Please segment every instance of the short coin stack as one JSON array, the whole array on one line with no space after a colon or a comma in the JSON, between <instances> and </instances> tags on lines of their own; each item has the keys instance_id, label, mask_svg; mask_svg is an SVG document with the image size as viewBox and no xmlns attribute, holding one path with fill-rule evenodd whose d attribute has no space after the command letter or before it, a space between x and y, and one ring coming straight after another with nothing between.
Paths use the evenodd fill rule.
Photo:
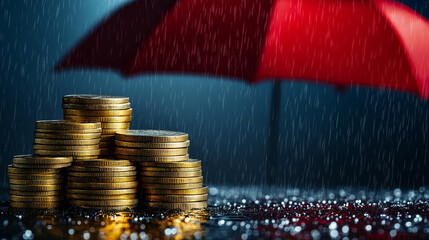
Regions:
<instances>
[{"instance_id":1,"label":"short coin stack","mask_svg":"<svg viewBox=\"0 0 429 240\"><path fill-rule=\"evenodd\" d=\"M128 97L109 96L97 95L90 95L84 94L82 95L67 95L63 97L64 119L81 122L100 122L101 124L102 132L100 146L101 151L100 155L109 157L114 155L114 142L115 134L117 131L129 129L132 116L132 111Z\"/></svg>"},{"instance_id":2,"label":"short coin stack","mask_svg":"<svg viewBox=\"0 0 429 240\"><path fill-rule=\"evenodd\" d=\"M134 161L140 165L140 180L142 192L142 204L149 207L157 207L169 209L174 209L179 208L185 210L206 208L208 198L207 191L207 187L203 187L203 179L202 174L201 161L197 160L189 160L188 149L189 145L188 134L179 132L155 130L129 130L117 133L115 142L116 146L116 158Z\"/></svg>"},{"instance_id":3,"label":"short coin stack","mask_svg":"<svg viewBox=\"0 0 429 240\"><path fill-rule=\"evenodd\" d=\"M101 123L82 123L60 120L45 120L43 121L37 121L33 148L36 155L43 156L72 156L75 160L82 159L98 158L100 151L99 147L101 132Z\"/></svg>"},{"instance_id":4,"label":"short coin stack","mask_svg":"<svg viewBox=\"0 0 429 240\"><path fill-rule=\"evenodd\" d=\"M126 160L94 159L95 160L76 161L69 171L67 197L71 205L86 208L93 208L107 210L121 210L134 207L138 204L137 189L138 184L136 167Z\"/></svg>"},{"instance_id":5,"label":"short coin stack","mask_svg":"<svg viewBox=\"0 0 429 240\"><path fill-rule=\"evenodd\" d=\"M73 161L72 157L41 157L30 155L23 155L19 156L14 156L12 165L8 165L7 175L9 179L10 187L9 193L10 195L10 204L12 208L48 209L61 207L64 199L66 168L71 166Z\"/></svg>"}]
</instances>

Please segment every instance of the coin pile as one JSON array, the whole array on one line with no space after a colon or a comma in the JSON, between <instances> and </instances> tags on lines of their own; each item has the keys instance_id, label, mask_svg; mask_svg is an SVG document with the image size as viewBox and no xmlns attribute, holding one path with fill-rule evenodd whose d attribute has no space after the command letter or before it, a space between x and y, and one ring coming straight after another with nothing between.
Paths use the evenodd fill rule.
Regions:
<instances>
[{"instance_id":1,"label":"coin pile","mask_svg":"<svg viewBox=\"0 0 429 240\"><path fill-rule=\"evenodd\" d=\"M115 143L114 145L115 134L117 131L129 129L130 124L132 117L132 111L128 97L109 96L97 95L88 95L85 94L81 95L67 95L63 97L64 119L80 122L100 122L101 124L102 132L100 146L100 155L107 157L110 157L114 155L114 151Z\"/></svg>"},{"instance_id":2,"label":"coin pile","mask_svg":"<svg viewBox=\"0 0 429 240\"><path fill-rule=\"evenodd\" d=\"M23 208L40 209L57 208L62 206L64 197L66 168L70 166L73 161L72 157L44 157L29 155L14 156L12 165L9 165L7 171L7 176L9 179L10 186L9 190L10 198L10 206L13 208Z\"/></svg>"},{"instance_id":3,"label":"coin pile","mask_svg":"<svg viewBox=\"0 0 429 240\"><path fill-rule=\"evenodd\" d=\"M138 204L137 189L138 184L136 167L126 160L96 159L91 160L75 161L74 165L69 169L68 182L67 197L71 205L86 208L93 208L107 210L121 210L134 207Z\"/></svg>"},{"instance_id":4,"label":"coin pile","mask_svg":"<svg viewBox=\"0 0 429 240\"><path fill-rule=\"evenodd\" d=\"M85 159L98 158L100 151L99 147L101 131L101 123L81 123L62 120L45 120L43 121L37 121L33 148L36 155L43 156L71 156L75 159Z\"/></svg>"},{"instance_id":5,"label":"coin pile","mask_svg":"<svg viewBox=\"0 0 429 240\"><path fill-rule=\"evenodd\" d=\"M116 147L115 153L117 159L125 159L136 162L140 167L140 179L142 194L142 204L149 207L157 207L169 209L174 209L179 208L184 210L199 209L207 207L207 187L203 187L203 181L201 164L201 160L189 160L188 149L190 143L188 139L188 134L179 132L155 130L129 130L125 131L117 132L115 141Z\"/></svg>"}]
</instances>

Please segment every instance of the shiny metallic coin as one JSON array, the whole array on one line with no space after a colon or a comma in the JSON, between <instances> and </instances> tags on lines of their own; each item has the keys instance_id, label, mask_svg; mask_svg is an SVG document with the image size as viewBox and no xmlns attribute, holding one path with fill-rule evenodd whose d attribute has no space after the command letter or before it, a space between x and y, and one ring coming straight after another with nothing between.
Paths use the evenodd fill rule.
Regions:
<instances>
[{"instance_id":1,"label":"shiny metallic coin","mask_svg":"<svg viewBox=\"0 0 429 240\"><path fill-rule=\"evenodd\" d=\"M141 172L162 172L167 173L171 172L178 173L185 172L183 173L190 172L202 171L202 168L200 167L194 167L190 168L186 167L187 168L169 168L163 167L159 168L153 167L140 167Z\"/></svg>"},{"instance_id":2,"label":"shiny metallic coin","mask_svg":"<svg viewBox=\"0 0 429 240\"><path fill-rule=\"evenodd\" d=\"M131 116L132 114L132 110L130 107L129 109L119 110L91 110L71 109L64 109L64 115L72 115L88 117L112 117L127 116Z\"/></svg>"},{"instance_id":3,"label":"shiny metallic coin","mask_svg":"<svg viewBox=\"0 0 429 240\"><path fill-rule=\"evenodd\" d=\"M147 156L151 157L156 156L182 156L188 154L188 148L167 149L138 149L126 148L116 147L115 150L115 154L120 155Z\"/></svg>"},{"instance_id":4,"label":"shiny metallic coin","mask_svg":"<svg viewBox=\"0 0 429 240\"><path fill-rule=\"evenodd\" d=\"M36 131L34 134L35 138L45 139L64 140L79 140L96 139L100 139L101 135L101 131L96 133L63 133L59 134L53 133L41 133Z\"/></svg>"},{"instance_id":5,"label":"shiny metallic coin","mask_svg":"<svg viewBox=\"0 0 429 240\"><path fill-rule=\"evenodd\" d=\"M55 138L57 139L61 139L62 136L60 135L80 134L86 134L93 133L91 134L97 133L101 133L103 129L99 128L90 128L88 129L79 129L63 130L59 130L41 129L36 129L36 130L37 133L41 133L55 135L60 136Z\"/></svg>"},{"instance_id":6,"label":"shiny metallic coin","mask_svg":"<svg viewBox=\"0 0 429 240\"><path fill-rule=\"evenodd\" d=\"M120 104L129 103L129 98L127 97L115 96L102 95L82 94L77 94L73 95L67 95L63 97L63 103L87 104Z\"/></svg>"},{"instance_id":7,"label":"shiny metallic coin","mask_svg":"<svg viewBox=\"0 0 429 240\"><path fill-rule=\"evenodd\" d=\"M137 148L156 149L169 149L186 148L190 146L190 142L189 140L182 142L161 143L154 143L134 142L128 142L116 140L115 143L116 146L126 148Z\"/></svg>"},{"instance_id":8,"label":"shiny metallic coin","mask_svg":"<svg viewBox=\"0 0 429 240\"><path fill-rule=\"evenodd\" d=\"M203 184L202 182L198 183L194 183L176 184L164 184L146 183L142 183L141 186L142 189L171 189L171 190L176 189L191 189L200 188L204 185ZM142 190L144 191L146 190Z\"/></svg>"},{"instance_id":9,"label":"shiny metallic coin","mask_svg":"<svg viewBox=\"0 0 429 240\"><path fill-rule=\"evenodd\" d=\"M75 165L79 166L92 167L110 167L127 166L131 166L132 164L130 161L126 160L105 159L95 159L93 160L85 160L75 161Z\"/></svg>"},{"instance_id":10,"label":"shiny metallic coin","mask_svg":"<svg viewBox=\"0 0 429 240\"><path fill-rule=\"evenodd\" d=\"M143 167L149 167L168 168L188 168L201 167L201 160L191 159L187 160L189 161L177 162L162 163L156 162L139 162L139 165Z\"/></svg>"},{"instance_id":11,"label":"shiny metallic coin","mask_svg":"<svg viewBox=\"0 0 429 240\"><path fill-rule=\"evenodd\" d=\"M11 184L22 185L49 185L62 184L63 181L64 183L63 179L43 179L33 180L13 179L9 179L9 183Z\"/></svg>"},{"instance_id":12,"label":"shiny metallic coin","mask_svg":"<svg viewBox=\"0 0 429 240\"><path fill-rule=\"evenodd\" d=\"M201 183L203 182L203 178L202 176L198 177L178 178L164 178L152 177L148 177L142 176L144 177L140 177L140 179L142 183L142 185L145 185L147 183L152 184L178 184L197 183Z\"/></svg>"},{"instance_id":13,"label":"shiny metallic coin","mask_svg":"<svg viewBox=\"0 0 429 240\"><path fill-rule=\"evenodd\" d=\"M71 145L75 146L88 145L98 145L100 144L100 140L99 138L89 139L82 139L78 140L74 139L73 140L61 139L51 139L39 138L35 138L34 140L34 144L47 145L66 145L70 146Z\"/></svg>"},{"instance_id":14,"label":"shiny metallic coin","mask_svg":"<svg viewBox=\"0 0 429 240\"><path fill-rule=\"evenodd\" d=\"M84 150L80 151L74 150L34 150L34 153L38 155L45 156L96 156L100 154L100 150L98 149L94 150Z\"/></svg>"},{"instance_id":15,"label":"shiny metallic coin","mask_svg":"<svg viewBox=\"0 0 429 240\"><path fill-rule=\"evenodd\" d=\"M69 202L74 205L91 206L125 206L134 205L138 204L138 199L115 200L83 200L69 199Z\"/></svg>"},{"instance_id":16,"label":"shiny metallic coin","mask_svg":"<svg viewBox=\"0 0 429 240\"><path fill-rule=\"evenodd\" d=\"M183 142L188 140L188 134L180 132L169 131L159 130L129 130L123 131L117 133L116 139L120 141L137 142Z\"/></svg>"},{"instance_id":17,"label":"shiny metallic coin","mask_svg":"<svg viewBox=\"0 0 429 240\"><path fill-rule=\"evenodd\" d=\"M135 176L137 175L137 171L130 171L112 172L80 172L70 171L69 174L69 176L82 177L122 177Z\"/></svg>"},{"instance_id":18,"label":"shiny metallic coin","mask_svg":"<svg viewBox=\"0 0 429 240\"><path fill-rule=\"evenodd\" d=\"M101 189L78 189L68 188L67 193L70 194L84 195L97 196L112 196L123 195L134 194L138 193L136 188L122 189L110 189L105 190Z\"/></svg>"},{"instance_id":19,"label":"shiny metallic coin","mask_svg":"<svg viewBox=\"0 0 429 240\"><path fill-rule=\"evenodd\" d=\"M207 194L208 192L208 188L206 187L201 187L203 188L183 189L162 189L146 188L142 188L141 190L144 194L155 195L194 195Z\"/></svg>"},{"instance_id":20,"label":"shiny metallic coin","mask_svg":"<svg viewBox=\"0 0 429 240\"><path fill-rule=\"evenodd\" d=\"M91 150L97 150L99 149L99 145L98 144L96 145L46 145L34 144L33 147L34 150L57 150L61 151L66 150L72 151Z\"/></svg>"},{"instance_id":21,"label":"shiny metallic coin","mask_svg":"<svg viewBox=\"0 0 429 240\"><path fill-rule=\"evenodd\" d=\"M26 196L10 195L10 201L15 202L56 202L61 201L63 200L63 196Z\"/></svg>"},{"instance_id":22,"label":"shiny metallic coin","mask_svg":"<svg viewBox=\"0 0 429 240\"><path fill-rule=\"evenodd\" d=\"M150 202L162 202L175 203L194 202L198 202L207 201L208 199L208 194L203 194L199 195L145 195L143 196L143 200Z\"/></svg>"},{"instance_id":23,"label":"shiny metallic coin","mask_svg":"<svg viewBox=\"0 0 429 240\"><path fill-rule=\"evenodd\" d=\"M104 200L124 200L137 199L137 195L135 194L114 195L87 195L71 194L67 194L67 198L70 199L89 200L95 200L99 201Z\"/></svg>"},{"instance_id":24,"label":"shiny metallic coin","mask_svg":"<svg viewBox=\"0 0 429 240\"><path fill-rule=\"evenodd\" d=\"M63 120L42 120L36 122L36 129L43 129L55 131L59 131L78 130L97 129L101 128L101 123L97 122L98 123L82 123Z\"/></svg>"},{"instance_id":25,"label":"shiny metallic coin","mask_svg":"<svg viewBox=\"0 0 429 240\"><path fill-rule=\"evenodd\" d=\"M130 122L114 123L108 123L104 122L102 123L101 124L102 128L115 129L128 129L130 126Z\"/></svg>"},{"instance_id":26,"label":"shiny metallic coin","mask_svg":"<svg viewBox=\"0 0 429 240\"><path fill-rule=\"evenodd\" d=\"M73 162L73 158L71 157L45 157L28 154L29 155L18 155L13 157L13 163L16 164L22 164L26 165L31 164L68 164Z\"/></svg>"},{"instance_id":27,"label":"shiny metallic coin","mask_svg":"<svg viewBox=\"0 0 429 240\"><path fill-rule=\"evenodd\" d=\"M112 183L108 183L88 182L83 183L79 182L73 182L69 181L68 183L68 187L70 188L87 189L119 189L132 188L136 188L138 184L138 182L136 181L128 182Z\"/></svg>"},{"instance_id":28,"label":"shiny metallic coin","mask_svg":"<svg viewBox=\"0 0 429 240\"><path fill-rule=\"evenodd\" d=\"M10 184L9 187L10 190L25 191L30 191L34 192L43 191L52 191L63 190L63 185L56 184L52 185L26 185L14 184Z\"/></svg>"},{"instance_id":29,"label":"shiny metallic coin","mask_svg":"<svg viewBox=\"0 0 429 240\"><path fill-rule=\"evenodd\" d=\"M61 169L69 167L73 164L70 162L71 163L63 164L21 164L13 163L12 166L16 168L29 169Z\"/></svg>"},{"instance_id":30,"label":"shiny metallic coin","mask_svg":"<svg viewBox=\"0 0 429 240\"><path fill-rule=\"evenodd\" d=\"M75 182L81 182L85 183L88 182L107 183L117 183L126 182L137 181L137 176L133 176L117 177L83 177L69 176L68 179L68 181Z\"/></svg>"},{"instance_id":31,"label":"shiny metallic coin","mask_svg":"<svg viewBox=\"0 0 429 240\"><path fill-rule=\"evenodd\" d=\"M26 168L18 168L11 166L13 165L8 165L7 172L9 174L65 174L65 169L50 169L42 168L44 169Z\"/></svg>"},{"instance_id":32,"label":"shiny metallic coin","mask_svg":"<svg viewBox=\"0 0 429 240\"><path fill-rule=\"evenodd\" d=\"M185 161L189 159L189 154L178 156L154 156L152 157L140 156L124 155L116 154L116 159L122 159L129 160L135 162L154 162L161 163L176 162L180 162Z\"/></svg>"},{"instance_id":33,"label":"shiny metallic coin","mask_svg":"<svg viewBox=\"0 0 429 240\"><path fill-rule=\"evenodd\" d=\"M90 110L123 110L130 109L130 103L114 104L81 104L67 103L63 103L62 106L65 109L71 109Z\"/></svg>"},{"instance_id":34,"label":"shiny metallic coin","mask_svg":"<svg viewBox=\"0 0 429 240\"><path fill-rule=\"evenodd\" d=\"M90 167L76 166L72 166L71 168L70 166L69 172L112 172L131 171L136 171L136 167L134 166L129 166L111 167Z\"/></svg>"},{"instance_id":35,"label":"shiny metallic coin","mask_svg":"<svg viewBox=\"0 0 429 240\"><path fill-rule=\"evenodd\" d=\"M108 117L104 116L96 117L83 116L73 115L64 115L64 119L67 120L82 122L92 122L111 123L127 123L131 122L132 118L132 116L131 115L125 116L112 116Z\"/></svg>"},{"instance_id":36,"label":"shiny metallic coin","mask_svg":"<svg viewBox=\"0 0 429 240\"><path fill-rule=\"evenodd\" d=\"M36 180L55 179L61 179L65 178L66 175L54 174L46 174L44 175L40 174L36 175L34 174L30 175L22 174L7 174L7 176L9 179L13 179L30 180Z\"/></svg>"},{"instance_id":37,"label":"shiny metallic coin","mask_svg":"<svg viewBox=\"0 0 429 240\"><path fill-rule=\"evenodd\" d=\"M168 171L162 172L145 171L141 171L140 174L140 176L154 177L169 178L182 178L195 177L202 176L202 171L191 171L173 172L166 172Z\"/></svg>"},{"instance_id":38,"label":"shiny metallic coin","mask_svg":"<svg viewBox=\"0 0 429 240\"><path fill-rule=\"evenodd\" d=\"M57 201L59 202L10 202L10 206L13 208L17 208L36 209L44 209L57 208L61 207L63 203L62 201Z\"/></svg>"},{"instance_id":39,"label":"shiny metallic coin","mask_svg":"<svg viewBox=\"0 0 429 240\"><path fill-rule=\"evenodd\" d=\"M102 130L102 134L105 135L113 135L117 133L118 131L122 131L128 129L128 128L103 128Z\"/></svg>"},{"instance_id":40,"label":"shiny metallic coin","mask_svg":"<svg viewBox=\"0 0 429 240\"><path fill-rule=\"evenodd\" d=\"M23 191L13 190L9 190L9 194L11 195L26 196L61 196L63 195L63 191L58 190L56 191Z\"/></svg>"},{"instance_id":41,"label":"shiny metallic coin","mask_svg":"<svg viewBox=\"0 0 429 240\"><path fill-rule=\"evenodd\" d=\"M166 209L179 209L183 210L188 211L195 209L203 209L207 207L207 202L198 202L178 203L173 203L155 202L148 202L143 204L149 207L163 208Z\"/></svg>"}]
</instances>

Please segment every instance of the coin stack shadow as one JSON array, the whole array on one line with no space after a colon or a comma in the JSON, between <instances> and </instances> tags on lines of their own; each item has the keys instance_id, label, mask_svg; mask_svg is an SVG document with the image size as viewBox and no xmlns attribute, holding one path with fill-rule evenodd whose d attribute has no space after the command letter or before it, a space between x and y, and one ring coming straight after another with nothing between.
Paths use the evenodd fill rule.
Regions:
<instances>
[{"instance_id":1,"label":"coin stack shadow","mask_svg":"<svg viewBox=\"0 0 429 240\"><path fill-rule=\"evenodd\" d=\"M59 120L45 120L43 121L37 121L33 147L35 155L44 156L71 156L74 160L87 159L93 159L98 158L100 151L99 147L101 131L101 123L82 123Z\"/></svg>"},{"instance_id":2,"label":"coin stack shadow","mask_svg":"<svg viewBox=\"0 0 429 240\"><path fill-rule=\"evenodd\" d=\"M132 116L132 111L128 97L107 96L99 95L88 95L85 94L81 95L67 95L63 97L64 120L67 120L79 122L100 122L102 130L100 146L100 156L107 158L112 158L114 155L114 140L116 131L129 129Z\"/></svg>"},{"instance_id":3,"label":"coin stack shadow","mask_svg":"<svg viewBox=\"0 0 429 240\"><path fill-rule=\"evenodd\" d=\"M140 166L139 176L141 193L141 205L148 207L157 207L169 209L174 209L179 208L183 210L200 209L207 207L207 187L203 187L203 180L200 160L189 160L188 149L190 143L188 139L188 134L177 132L157 130L129 130L125 131L117 132L115 142L116 146L115 153L117 159L124 159L132 161Z\"/></svg>"},{"instance_id":4,"label":"coin stack shadow","mask_svg":"<svg viewBox=\"0 0 429 240\"><path fill-rule=\"evenodd\" d=\"M10 200L10 207L15 208L44 209L63 207L65 187L66 168L72 165L73 160L72 157L42 157L31 155L14 156L12 165L9 165L7 171L7 176L9 179L10 186L9 190Z\"/></svg>"},{"instance_id":5,"label":"coin stack shadow","mask_svg":"<svg viewBox=\"0 0 429 240\"><path fill-rule=\"evenodd\" d=\"M77 161L73 165L69 170L67 196L70 205L85 208L92 208L106 210L119 210L130 209L134 207L138 204L137 191L137 185L138 185L136 168L130 161L124 160L98 159L93 160Z\"/></svg>"}]
</instances>

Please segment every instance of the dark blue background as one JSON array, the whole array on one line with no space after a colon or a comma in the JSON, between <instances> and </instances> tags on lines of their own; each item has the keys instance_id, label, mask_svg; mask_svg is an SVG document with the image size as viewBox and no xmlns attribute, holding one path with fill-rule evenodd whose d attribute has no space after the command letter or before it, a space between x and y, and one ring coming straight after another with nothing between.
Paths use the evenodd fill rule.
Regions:
<instances>
[{"instance_id":1,"label":"dark blue background","mask_svg":"<svg viewBox=\"0 0 429 240\"><path fill-rule=\"evenodd\" d=\"M204 160L204 173L207 184L258 184L264 181L271 86L269 82L253 86L222 79L161 75L141 76L130 79L123 79L115 73L103 71L75 71L56 74L52 70L55 63L80 39L108 14L127 1L77 0L40 0L36 1L2 0L0 4L0 169L0 185L7 186L5 170L13 155L30 153L32 149L34 121L44 119L62 119L61 97L66 94L77 93L109 94L129 96L134 110L132 128L177 130L189 132L191 140L190 156ZM282 92L280 160L277 181L279 185L305 187L321 186L330 187L348 185L373 188L386 187L416 187L429 184L428 137L428 124L429 104L410 94L364 88L353 88L340 95L332 87L296 82L284 82ZM429 1L403 1L428 19L429 16Z\"/></svg>"}]
</instances>

